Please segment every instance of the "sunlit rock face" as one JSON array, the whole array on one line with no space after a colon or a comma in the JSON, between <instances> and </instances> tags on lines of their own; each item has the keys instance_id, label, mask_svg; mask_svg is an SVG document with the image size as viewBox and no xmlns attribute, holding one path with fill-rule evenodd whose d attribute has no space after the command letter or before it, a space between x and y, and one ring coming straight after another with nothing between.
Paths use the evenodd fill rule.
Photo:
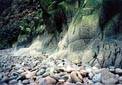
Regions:
<instances>
[{"instance_id":1,"label":"sunlit rock face","mask_svg":"<svg viewBox=\"0 0 122 85\"><path fill-rule=\"evenodd\" d=\"M71 61L76 63L77 62L78 64L79 60L81 63L82 59L83 56L83 62L85 63L87 59L91 59L92 58L94 53L91 48L88 47L91 45L91 44L93 40L97 34L98 30L98 17L97 13L94 13L94 14L86 16L83 16L81 21L80 19L80 24L78 21L72 22L71 23L69 26L68 32L65 35L62 40L58 43L59 48L59 52L60 50L64 50L64 49L68 51L68 56L67 56L70 61L71 59ZM86 50L89 49L88 53L87 51L86 53L85 48ZM79 14L78 18L80 16ZM74 18L76 18L75 16Z\"/></svg>"},{"instance_id":2,"label":"sunlit rock face","mask_svg":"<svg viewBox=\"0 0 122 85\"><path fill-rule=\"evenodd\" d=\"M61 48L64 47L68 46L67 47L67 48L72 50L73 51L83 50L85 47L86 49L86 47L92 38L94 38L97 33L96 32L98 31L97 27L98 23L97 23L98 21L97 14L92 14L94 15L84 16L83 16L81 21L79 22L81 23L73 22L69 25L69 27L68 31L64 37L60 42L59 44Z\"/></svg>"}]
</instances>

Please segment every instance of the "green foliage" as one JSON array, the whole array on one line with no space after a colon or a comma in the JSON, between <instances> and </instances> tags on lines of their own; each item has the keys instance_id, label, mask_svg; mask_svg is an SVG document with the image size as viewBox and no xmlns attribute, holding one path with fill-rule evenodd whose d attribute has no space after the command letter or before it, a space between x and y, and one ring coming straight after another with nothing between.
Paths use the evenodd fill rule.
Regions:
<instances>
[{"instance_id":1,"label":"green foliage","mask_svg":"<svg viewBox=\"0 0 122 85\"><path fill-rule=\"evenodd\" d=\"M52 0L40 0L41 2L48 6L52 3Z\"/></svg>"},{"instance_id":2,"label":"green foliage","mask_svg":"<svg viewBox=\"0 0 122 85\"><path fill-rule=\"evenodd\" d=\"M83 16L91 15L94 11L95 10L99 8L101 3L102 3L102 0L82 0L80 4L80 7L76 6L70 3L72 3L72 0L63 0L58 4L58 8L57 10L53 9L54 1L55 0L38 0L40 1L40 5L42 5L47 11L51 16L54 16L56 11L62 9L67 16L74 16L72 20L72 24L73 22L75 26L76 25L81 22ZM43 29L41 30L41 26L44 25L42 17L42 12L43 11L39 10L35 12L33 16L25 16L24 19L23 18L20 22L20 26L22 31L22 34L27 34L35 30L37 32L41 31L45 29Z\"/></svg>"},{"instance_id":3,"label":"green foliage","mask_svg":"<svg viewBox=\"0 0 122 85\"><path fill-rule=\"evenodd\" d=\"M102 0L85 0L84 2L80 7L73 18L72 23L74 23L76 25L81 22L83 16L91 15L93 12L99 9L102 3Z\"/></svg>"},{"instance_id":4,"label":"green foliage","mask_svg":"<svg viewBox=\"0 0 122 85\"><path fill-rule=\"evenodd\" d=\"M33 31L34 33L35 31L34 30L38 29L40 26L41 25L43 24L42 21L41 17L42 19L42 12L41 11L37 11L32 15L34 16L26 16L21 20L19 24L21 29L21 34L28 34Z\"/></svg>"},{"instance_id":5,"label":"green foliage","mask_svg":"<svg viewBox=\"0 0 122 85\"><path fill-rule=\"evenodd\" d=\"M27 34L31 31L30 24L28 24L26 19L24 19L21 21L20 22L21 34Z\"/></svg>"},{"instance_id":6,"label":"green foliage","mask_svg":"<svg viewBox=\"0 0 122 85\"><path fill-rule=\"evenodd\" d=\"M86 6L89 7L95 7L95 8L100 6L101 3L102 5L102 0L87 0L87 2L88 2Z\"/></svg>"}]
</instances>

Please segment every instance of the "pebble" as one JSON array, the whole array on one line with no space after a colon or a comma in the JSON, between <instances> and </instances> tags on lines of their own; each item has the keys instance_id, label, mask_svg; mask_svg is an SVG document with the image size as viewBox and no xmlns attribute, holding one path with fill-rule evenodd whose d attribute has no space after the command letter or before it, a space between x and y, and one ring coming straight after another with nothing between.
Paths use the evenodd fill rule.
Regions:
<instances>
[{"instance_id":1,"label":"pebble","mask_svg":"<svg viewBox=\"0 0 122 85\"><path fill-rule=\"evenodd\" d=\"M16 72L21 73L23 73L25 71L21 68Z\"/></svg>"},{"instance_id":2,"label":"pebble","mask_svg":"<svg viewBox=\"0 0 122 85\"><path fill-rule=\"evenodd\" d=\"M101 70L94 66L92 68L92 72L96 73L100 73Z\"/></svg>"},{"instance_id":3,"label":"pebble","mask_svg":"<svg viewBox=\"0 0 122 85\"><path fill-rule=\"evenodd\" d=\"M120 77L119 78L119 83L122 84L122 76Z\"/></svg>"},{"instance_id":4,"label":"pebble","mask_svg":"<svg viewBox=\"0 0 122 85\"><path fill-rule=\"evenodd\" d=\"M86 78L83 79L83 81L84 85L93 85L93 82L86 77Z\"/></svg>"},{"instance_id":5,"label":"pebble","mask_svg":"<svg viewBox=\"0 0 122 85\"><path fill-rule=\"evenodd\" d=\"M29 84L29 80L25 79L27 80L23 80L22 83L25 84Z\"/></svg>"},{"instance_id":6,"label":"pebble","mask_svg":"<svg viewBox=\"0 0 122 85\"><path fill-rule=\"evenodd\" d=\"M61 82L65 82L66 81L62 78L57 81Z\"/></svg>"},{"instance_id":7,"label":"pebble","mask_svg":"<svg viewBox=\"0 0 122 85\"><path fill-rule=\"evenodd\" d=\"M62 77L66 82L69 78L69 75L65 75Z\"/></svg>"},{"instance_id":8,"label":"pebble","mask_svg":"<svg viewBox=\"0 0 122 85\"><path fill-rule=\"evenodd\" d=\"M56 84L56 80L53 78L49 76L48 75L45 79L46 83L49 84Z\"/></svg>"},{"instance_id":9,"label":"pebble","mask_svg":"<svg viewBox=\"0 0 122 85\"><path fill-rule=\"evenodd\" d=\"M110 73L111 72L115 72L115 67L111 66L109 68Z\"/></svg>"},{"instance_id":10,"label":"pebble","mask_svg":"<svg viewBox=\"0 0 122 85\"><path fill-rule=\"evenodd\" d=\"M18 64L15 64L16 69L18 69L22 68L22 65Z\"/></svg>"},{"instance_id":11,"label":"pebble","mask_svg":"<svg viewBox=\"0 0 122 85\"><path fill-rule=\"evenodd\" d=\"M84 77L88 77L88 72L85 70L80 70L81 75Z\"/></svg>"},{"instance_id":12,"label":"pebble","mask_svg":"<svg viewBox=\"0 0 122 85\"><path fill-rule=\"evenodd\" d=\"M92 79L92 80L94 83L102 81L101 80L101 73L97 73L99 74L95 74Z\"/></svg>"},{"instance_id":13,"label":"pebble","mask_svg":"<svg viewBox=\"0 0 122 85\"><path fill-rule=\"evenodd\" d=\"M82 76L80 74L79 75L77 71L73 71L73 73L72 71L70 76L74 83L75 82L82 82L83 80Z\"/></svg>"},{"instance_id":14,"label":"pebble","mask_svg":"<svg viewBox=\"0 0 122 85\"><path fill-rule=\"evenodd\" d=\"M36 78L38 81L41 77L42 78L41 74L40 76L37 76Z\"/></svg>"},{"instance_id":15,"label":"pebble","mask_svg":"<svg viewBox=\"0 0 122 85\"><path fill-rule=\"evenodd\" d=\"M43 78L41 78L38 80L39 84L40 85L47 85L47 83L45 79Z\"/></svg>"},{"instance_id":16,"label":"pebble","mask_svg":"<svg viewBox=\"0 0 122 85\"><path fill-rule=\"evenodd\" d=\"M117 76L110 72L109 71L108 69L104 69L101 73L102 81L102 83L107 84L114 84L118 82L118 76Z\"/></svg>"},{"instance_id":17,"label":"pebble","mask_svg":"<svg viewBox=\"0 0 122 85\"><path fill-rule=\"evenodd\" d=\"M3 77L3 74L1 72L0 75L0 81Z\"/></svg>"},{"instance_id":18,"label":"pebble","mask_svg":"<svg viewBox=\"0 0 122 85\"><path fill-rule=\"evenodd\" d=\"M38 61L36 61L35 60L34 65L33 67L38 66L36 65L40 62Z\"/></svg>"},{"instance_id":19,"label":"pebble","mask_svg":"<svg viewBox=\"0 0 122 85\"><path fill-rule=\"evenodd\" d=\"M37 76L41 75L45 73L45 69L40 69L36 74Z\"/></svg>"},{"instance_id":20,"label":"pebble","mask_svg":"<svg viewBox=\"0 0 122 85\"><path fill-rule=\"evenodd\" d=\"M32 72L27 70L25 73L25 77L27 78L31 78L31 79L35 77L35 73L37 72L34 71Z\"/></svg>"},{"instance_id":21,"label":"pebble","mask_svg":"<svg viewBox=\"0 0 122 85\"><path fill-rule=\"evenodd\" d=\"M92 72L92 68L90 66L86 66L85 69L88 73L91 72Z\"/></svg>"},{"instance_id":22,"label":"pebble","mask_svg":"<svg viewBox=\"0 0 122 85\"><path fill-rule=\"evenodd\" d=\"M17 84L17 80L12 80L8 82L10 83L8 84Z\"/></svg>"},{"instance_id":23,"label":"pebble","mask_svg":"<svg viewBox=\"0 0 122 85\"><path fill-rule=\"evenodd\" d=\"M117 74L122 74L122 69L118 68L116 68L115 71Z\"/></svg>"},{"instance_id":24,"label":"pebble","mask_svg":"<svg viewBox=\"0 0 122 85\"><path fill-rule=\"evenodd\" d=\"M88 75L90 79L92 79L94 75L91 71Z\"/></svg>"},{"instance_id":25,"label":"pebble","mask_svg":"<svg viewBox=\"0 0 122 85\"><path fill-rule=\"evenodd\" d=\"M17 84L18 85L23 85L22 81L20 79Z\"/></svg>"},{"instance_id":26,"label":"pebble","mask_svg":"<svg viewBox=\"0 0 122 85\"><path fill-rule=\"evenodd\" d=\"M5 75L2 79L2 81L8 81L10 79L6 76Z\"/></svg>"}]
</instances>

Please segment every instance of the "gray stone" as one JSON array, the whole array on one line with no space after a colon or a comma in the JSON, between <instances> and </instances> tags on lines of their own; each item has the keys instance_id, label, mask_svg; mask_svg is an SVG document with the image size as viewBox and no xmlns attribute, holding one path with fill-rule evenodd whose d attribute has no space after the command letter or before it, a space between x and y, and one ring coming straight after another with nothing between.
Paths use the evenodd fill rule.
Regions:
<instances>
[{"instance_id":1,"label":"gray stone","mask_svg":"<svg viewBox=\"0 0 122 85\"><path fill-rule=\"evenodd\" d=\"M6 76L5 75L2 79L2 81L5 81L10 79Z\"/></svg>"},{"instance_id":2,"label":"gray stone","mask_svg":"<svg viewBox=\"0 0 122 85\"><path fill-rule=\"evenodd\" d=\"M118 76L117 76L112 73L108 71L110 70L105 69L101 72L102 82L102 83L107 84L114 84L118 82Z\"/></svg>"},{"instance_id":3,"label":"gray stone","mask_svg":"<svg viewBox=\"0 0 122 85\"><path fill-rule=\"evenodd\" d=\"M101 80L101 73L97 73L99 74L95 74L92 79L92 80L94 83L102 81Z\"/></svg>"},{"instance_id":4,"label":"gray stone","mask_svg":"<svg viewBox=\"0 0 122 85\"><path fill-rule=\"evenodd\" d=\"M45 79L41 78L39 80L39 85L47 85L47 81L46 83Z\"/></svg>"},{"instance_id":5,"label":"gray stone","mask_svg":"<svg viewBox=\"0 0 122 85\"><path fill-rule=\"evenodd\" d=\"M24 70L20 68L17 72L19 73L23 73L24 71Z\"/></svg>"},{"instance_id":6,"label":"gray stone","mask_svg":"<svg viewBox=\"0 0 122 85\"><path fill-rule=\"evenodd\" d=\"M21 80L19 80L17 84L18 85L23 85Z\"/></svg>"},{"instance_id":7,"label":"gray stone","mask_svg":"<svg viewBox=\"0 0 122 85\"><path fill-rule=\"evenodd\" d=\"M37 76L41 75L45 73L45 69L40 69L36 74Z\"/></svg>"},{"instance_id":8,"label":"gray stone","mask_svg":"<svg viewBox=\"0 0 122 85\"><path fill-rule=\"evenodd\" d=\"M8 82L10 83L8 84L17 84L17 80L12 80Z\"/></svg>"},{"instance_id":9,"label":"gray stone","mask_svg":"<svg viewBox=\"0 0 122 85\"><path fill-rule=\"evenodd\" d=\"M122 69L118 68L116 68L115 71L117 74L122 74Z\"/></svg>"},{"instance_id":10,"label":"gray stone","mask_svg":"<svg viewBox=\"0 0 122 85\"><path fill-rule=\"evenodd\" d=\"M88 74L90 79L92 79L94 75L91 71L89 74Z\"/></svg>"},{"instance_id":11,"label":"gray stone","mask_svg":"<svg viewBox=\"0 0 122 85\"><path fill-rule=\"evenodd\" d=\"M83 79L84 84L82 85L93 85L94 84L92 80L89 80L87 77Z\"/></svg>"},{"instance_id":12,"label":"gray stone","mask_svg":"<svg viewBox=\"0 0 122 85\"><path fill-rule=\"evenodd\" d=\"M28 84L31 84L35 82L34 80L30 79L29 81L30 83Z\"/></svg>"},{"instance_id":13,"label":"gray stone","mask_svg":"<svg viewBox=\"0 0 122 85\"><path fill-rule=\"evenodd\" d=\"M122 76L120 77L119 78L119 83L122 84Z\"/></svg>"},{"instance_id":14,"label":"gray stone","mask_svg":"<svg viewBox=\"0 0 122 85\"><path fill-rule=\"evenodd\" d=\"M109 68L110 72L115 72L115 67L111 66Z\"/></svg>"},{"instance_id":15,"label":"gray stone","mask_svg":"<svg viewBox=\"0 0 122 85\"><path fill-rule=\"evenodd\" d=\"M22 83L25 84L29 84L29 80L23 80Z\"/></svg>"},{"instance_id":16,"label":"gray stone","mask_svg":"<svg viewBox=\"0 0 122 85\"><path fill-rule=\"evenodd\" d=\"M3 77L2 73L1 72L0 75L0 81Z\"/></svg>"}]
</instances>

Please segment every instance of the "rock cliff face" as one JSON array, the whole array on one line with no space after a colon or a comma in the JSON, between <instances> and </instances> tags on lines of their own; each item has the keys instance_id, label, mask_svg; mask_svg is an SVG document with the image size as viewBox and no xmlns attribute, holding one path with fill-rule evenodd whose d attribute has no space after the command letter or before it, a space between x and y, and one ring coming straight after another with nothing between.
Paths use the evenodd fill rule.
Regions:
<instances>
[{"instance_id":1,"label":"rock cliff face","mask_svg":"<svg viewBox=\"0 0 122 85\"><path fill-rule=\"evenodd\" d=\"M103 14L100 14L100 7L96 8L95 9L93 4L88 5L87 7L82 9L75 13L72 13L74 17L67 18L66 22L67 21L71 21L67 25L60 26L64 29L59 32L55 30L53 33L47 33L49 32L45 30L46 27L43 20L42 16L43 14L38 6L39 5L36 1L30 2L30 0L18 0L20 1L12 0L13 1L5 0L0 0L0 31L0 49L9 48L11 48L14 44L15 48L17 46L23 46L27 47L25 48L18 49L16 53L14 50L14 55L29 56L37 56L43 54L49 54L51 58L52 57L59 58L66 58L73 62L73 63L77 63L81 62L84 64L96 65L97 66L106 67L113 66L122 68L122 51L122 47L121 42L122 44L121 30L122 26L121 19L122 21L121 13L120 11L116 11L119 12L114 16L110 16L113 17L108 19L110 20L106 20L105 19L106 23L104 21L105 17L103 17L109 15L104 13L102 10ZM48 30L54 29L54 28L58 27L55 22L52 21L56 18L52 16L48 19L49 18L45 19L50 21L46 23L50 26L51 26ZM105 7L104 5L102 9L107 11L108 9L104 8ZM103 35L104 33L104 37L101 41L101 35ZM69 17L68 13L65 14ZM117 9L121 10L121 7ZM102 24L106 26L101 26ZM35 38L38 36L37 40ZM102 2L105 3L109 3L107 2ZM50 23L53 23L53 24L50 25ZM56 27L52 27L55 26L56 24ZM51 13L53 13L52 10ZM5 4L4 6L2 5ZM106 5L108 4L103 4Z\"/></svg>"}]
</instances>

